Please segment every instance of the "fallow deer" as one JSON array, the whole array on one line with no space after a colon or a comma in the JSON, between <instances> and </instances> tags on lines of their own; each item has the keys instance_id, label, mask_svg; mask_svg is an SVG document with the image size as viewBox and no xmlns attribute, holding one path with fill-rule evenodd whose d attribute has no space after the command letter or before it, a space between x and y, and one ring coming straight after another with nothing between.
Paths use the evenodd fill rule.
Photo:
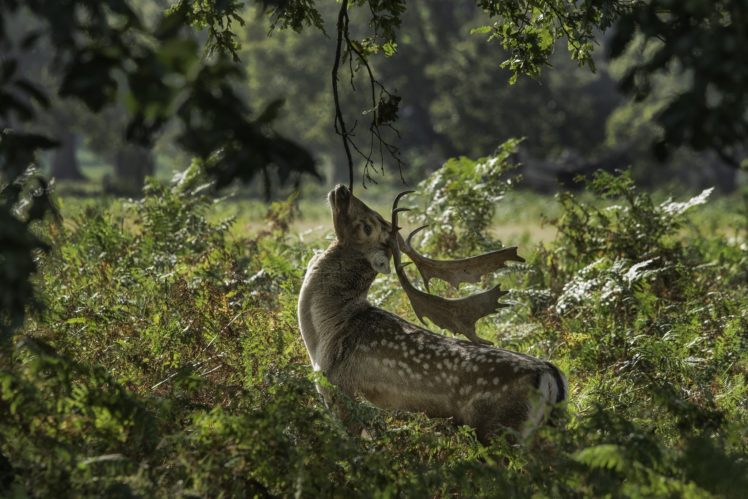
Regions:
<instances>
[{"instance_id":1,"label":"fallow deer","mask_svg":"<svg viewBox=\"0 0 748 499\"><path fill-rule=\"evenodd\" d=\"M315 256L309 263L299 297L298 314L301 332L314 370L319 371L344 394L365 399L379 408L422 412L431 417L451 418L458 424L466 424L474 428L480 441L487 442L491 436L508 427L524 436L541 423L549 407L564 400L567 393L566 379L557 367L547 361L485 344L475 333L475 321L502 306L496 301L503 294L498 287L466 298L449 300L420 291L410 283L401 263L401 250L409 255L423 276L427 291L430 277L441 278L456 287L461 282L476 282L483 275L504 266L507 260L522 261L513 247L462 260L440 261L427 258L415 251L411 244L412 233L406 240L401 237L397 226L398 202L404 193L398 195L393 206L392 221L388 222L353 195L347 187L339 185L328 194L336 238L327 250ZM378 273L389 273L391 258L401 284L408 295L418 317L429 317L435 324L467 336L471 342L436 334L387 311L373 306L367 300L368 289ZM317 385L328 405L338 405L332 399L330 390Z\"/></svg>"}]
</instances>

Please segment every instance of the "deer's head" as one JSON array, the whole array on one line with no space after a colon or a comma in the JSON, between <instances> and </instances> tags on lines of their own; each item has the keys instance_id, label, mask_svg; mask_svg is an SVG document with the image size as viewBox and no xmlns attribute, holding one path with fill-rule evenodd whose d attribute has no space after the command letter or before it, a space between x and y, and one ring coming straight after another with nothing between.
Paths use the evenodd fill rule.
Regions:
<instances>
[{"instance_id":1,"label":"deer's head","mask_svg":"<svg viewBox=\"0 0 748 499\"><path fill-rule=\"evenodd\" d=\"M525 262L523 258L518 256L516 247L505 248L473 257L454 260L435 260L424 256L414 250L411 244L413 236L426 226L414 230L405 240L399 233L398 214L408 210L397 206L400 199L412 190L398 194L393 204L391 223L386 222L381 216L355 197L347 187L338 185L329 195L336 235L341 245L356 249L362 253L376 271L388 274L390 270L389 258L394 256L394 265L400 283L406 293L417 316L421 319L428 317L436 324L455 333L463 334L475 343L491 343L478 337L474 329L477 320L507 305L497 302L505 293L498 286L463 298L447 299L428 293L428 283L431 278L440 278L456 288L463 282L478 282L482 276L506 266L507 261ZM401 253L408 255L422 276L427 293L417 289L410 281L403 268L408 264L401 261Z\"/></svg>"},{"instance_id":2,"label":"deer's head","mask_svg":"<svg viewBox=\"0 0 748 499\"><path fill-rule=\"evenodd\" d=\"M328 198L332 211L334 228L339 244L344 247L356 250L362 253L375 271L385 274L390 273L391 243L390 245L391 231L390 224L377 213L353 195L345 185L338 185L329 193Z\"/></svg>"}]
</instances>

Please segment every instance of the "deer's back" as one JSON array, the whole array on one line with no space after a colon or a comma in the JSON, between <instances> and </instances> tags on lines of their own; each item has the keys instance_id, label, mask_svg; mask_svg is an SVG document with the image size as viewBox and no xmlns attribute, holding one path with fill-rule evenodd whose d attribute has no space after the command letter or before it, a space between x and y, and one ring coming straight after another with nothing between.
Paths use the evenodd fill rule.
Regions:
<instances>
[{"instance_id":1,"label":"deer's back","mask_svg":"<svg viewBox=\"0 0 748 499\"><path fill-rule=\"evenodd\" d=\"M539 387L542 375L558 370L548 362L518 353L438 335L381 309L371 307L350 318L341 332L336 359L327 377L349 394L362 396L376 406L393 409L422 411L431 416L442 417L454 417L458 423L467 423L479 427L481 414L490 408L489 413L497 414L504 426L512 426L515 419L520 422L526 419L528 407L517 402L528 398L528 391Z\"/></svg>"}]
</instances>

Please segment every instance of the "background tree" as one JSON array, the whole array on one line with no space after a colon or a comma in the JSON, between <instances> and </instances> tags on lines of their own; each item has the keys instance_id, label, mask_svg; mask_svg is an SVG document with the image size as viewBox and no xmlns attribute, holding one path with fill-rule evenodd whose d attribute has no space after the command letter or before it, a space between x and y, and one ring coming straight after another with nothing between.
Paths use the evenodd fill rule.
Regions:
<instances>
[{"instance_id":1,"label":"background tree","mask_svg":"<svg viewBox=\"0 0 748 499\"><path fill-rule=\"evenodd\" d=\"M748 42L748 4L745 0L733 1L712 1L700 0L685 2L666 0L655 0L647 2L636 2L619 17L609 45L609 56L614 59L621 58L628 48L638 49L638 57L629 64L621 81L621 87L629 94L641 99L659 92L657 76L670 72L682 82L682 87L653 115L664 132L655 144L655 151L662 159L680 145L687 145L696 150L712 150L728 163L737 167L745 160L748 138L748 96L744 90L748 85L748 72L743 61Z\"/></svg>"},{"instance_id":2,"label":"background tree","mask_svg":"<svg viewBox=\"0 0 748 499\"><path fill-rule=\"evenodd\" d=\"M595 74L581 72L560 52L553 57L554 70L535 79L520 78L515 85L508 85L510 74L497 68L496 57L503 50L486 44L483 36L469 33L488 19L472 1L431 3L411 5L403 15L396 55L372 59L371 66L380 79L402 98L401 117L397 126L404 139L401 148L412 178L421 178L425 170L432 170L449 157L465 154L479 157L511 136L527 136L526 145L534 156L554 158L570 147L584 154L591 154L604 147L606 117L621 99L604 67ZM266 38L262 19L256 18L245 28L241 59L246 62L251 95L269 93L268 98L286 97L287 106L277 125L292 135L300 137L332 165L335 180L342 180L345 158L337 140L332 140L329 131L333 103L329 91L328 75L318 69L333 57L331 41L314 29L300 33L274 32ZM347 91L342 101L352 123L359 123L356 136L366 135L360 124L370 108L365 101ZM335 19L334 9L320 9L322 19ZM353 82L358 90L368 83L357 74ZM260 68L272 65L276 71L264 72Z\"/></svg>"},{"instance_id":3,"label":"background tree","mask_svg":"<svg viewBox=\"0 0 748 499\"><path fill-rule=\"evenodd\" d=\"M512 73L498 68L497 60L510 56L503 48L485 42L485 37L494 27L480 28L491 20L472 1L411 4L401 18L395 56L385 57L375 53L369 57L370 66L381 81L402 98L397 127L404 139L399 143L408 178L418 179L448 158L459 155L480 156L511 136L525 136L523 159L527 166L526 176L534 187L555 188L558 176L569 182L579 173L590 173L599 168L616 169L633 165L636 179L648 186L678 178L688 185L718 185L726 192L734 188L735 171L728 168L710 151L695 152L688 147L658 163L650 148L663 134L655 119L670 97L686 89L683 79L665 72L657 78L657 90L645 102L628 100L616 87L630 66L641 59L641 39L612 63L607 63L601 50L593 51L588 63L595 66L596 72L582 70L567 55L563 40L552 45L548 69L531 77L519 76L511 86ZM265 21L253 11L243 32L241 58L246 64L251 95L267 94L264 102L284 96L287 104L277 126L300 139L318 154L334 182L345 180L346 157L338 141L330 133L334 102L329 93L329 76L320 70L334 55L331 38L312 28L298 33L276 30L266 37ZM367 80L359 71L352 80L359 93L352 92L345 77L341 89L341 104L348 123L356 123L356 139L366 136L366 121L372 106L365 101ZM318 13L327 26L336 22L336 8L330 4L320 4ZM350 29L359 32L367 20L352 10ZM396 164L385 157L385 164L391 170ZM270 64L276 71L261 71ZM359 169L364 160L358 157Z\"/></svg>"}]
</instances>

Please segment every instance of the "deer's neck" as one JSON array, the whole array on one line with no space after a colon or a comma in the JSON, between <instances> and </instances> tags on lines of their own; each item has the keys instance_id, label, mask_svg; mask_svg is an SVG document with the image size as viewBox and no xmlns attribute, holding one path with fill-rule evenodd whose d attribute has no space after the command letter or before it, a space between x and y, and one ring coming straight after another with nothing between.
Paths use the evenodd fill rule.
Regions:
<instances>
[{"instance_id":1,"label":"deer's neck","mask_svg":"<svg viewBox=\"0 0 748 499\"><path fill-rule=\"evenodd\" d=\"M313 258L308 267L299 297L298 314L301 332L315 370L326 371L335 357L339 338L346 330L346 325L350 318L371 306L367 300L368 291L375 277L376 273L361 253L340 246L336 242L323 253Z\"/></svg>"}]
</instances>

